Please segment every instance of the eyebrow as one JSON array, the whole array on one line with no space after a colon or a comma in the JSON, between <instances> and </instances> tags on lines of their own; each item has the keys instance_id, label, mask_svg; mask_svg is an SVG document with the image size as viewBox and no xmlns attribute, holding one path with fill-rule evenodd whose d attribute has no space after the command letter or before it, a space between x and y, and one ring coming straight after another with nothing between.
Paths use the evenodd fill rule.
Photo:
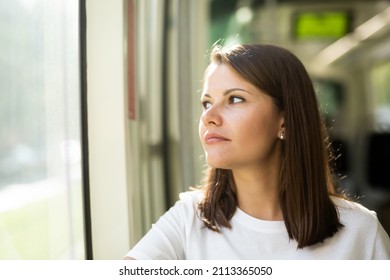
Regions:
<instances>
[{"instance_id":1,"label":"eyebrow","mask_svg":"<svg viewBox=\"0 0 390 280\"><path fill-rule=\"evenodd\" d=\"M231 92L238 91L242 91L247 93L252 94L252 93L244 89L240 88L233 88L226 90L223 92L223 96L225 96L231 93ZM202 96L210 97L212 97L207 93Z\"/></svg>"}]
</instances>

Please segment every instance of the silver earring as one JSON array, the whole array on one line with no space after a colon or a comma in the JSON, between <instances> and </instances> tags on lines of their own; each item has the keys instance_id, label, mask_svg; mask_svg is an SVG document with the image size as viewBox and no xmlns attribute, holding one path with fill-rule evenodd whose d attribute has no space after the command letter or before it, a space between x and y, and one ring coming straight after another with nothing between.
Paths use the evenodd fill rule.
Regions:
<instances>
[{"instance_id":1,"label":"silver earring","mask_svg":"<svg viewBox=\"0 0 390 280\"><path fill-rule=\"evenodd\" d=\"M280 134L280 139L284 140L285 136L285 131L281 131Z\"/></svg>"}]
</instances>

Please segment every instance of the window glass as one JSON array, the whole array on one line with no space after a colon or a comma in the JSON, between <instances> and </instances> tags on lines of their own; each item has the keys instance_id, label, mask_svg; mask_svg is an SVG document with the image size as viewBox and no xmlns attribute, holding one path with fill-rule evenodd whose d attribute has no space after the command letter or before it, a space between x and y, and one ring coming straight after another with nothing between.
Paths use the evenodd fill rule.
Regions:
<instances>
[{"instance_id":1,"label":"window glass","mask_svg":"<svg viewBox=\"0 0 390 280\"><path fill-rule=\"evenodd\" d=\"M339 82L330 80L326 80L314 79L313 82L320 111L320 112L326 123L327 128L332 128L334 122L337 118L343 104L344 96L344 90L342 86Z\"/></svg>"},{"instance_id":2,"label":"window glass","mask_svg":"<svg viewBox=\"0 0 390 280\"><path fill-rule=\"evenodd\" d=\"M84 242L80 133L79 39L78 0L1 0L0 6L0 190L0 259L85 259Z\"/></svg>"},{"instance_id":3,"label":"window glass","mask_svg":"<svg viewBox=\"0 0 390 280\"><path fill-rule=\"evenodd\" d=\"M386 61L375 65L372 69L370 75L371 80L371 84L373 87L372 93L374 110L374 119L375 125L380 126L384 126L388 131L390 128L390 73L390 61Z\"/></svg>"}]
</instances>

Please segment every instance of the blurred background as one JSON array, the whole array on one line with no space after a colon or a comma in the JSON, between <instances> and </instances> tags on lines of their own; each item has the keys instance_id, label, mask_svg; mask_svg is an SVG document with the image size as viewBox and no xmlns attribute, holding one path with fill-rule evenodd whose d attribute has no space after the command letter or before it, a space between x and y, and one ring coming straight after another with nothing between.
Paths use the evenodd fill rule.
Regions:
<instances>
[{"instance_id":1,"label":"blurred background","mask_svg":"<svg viewBox=\"0 0 390 280\"><path fill-rule=\"evenodd\" d=\"M201 183L205 164L197 130L201 111L200 100L203 73L213 44L230 45L236 43L268 43L283 46L297 55L305 65L314 82L322 114L327 126L337 158L333 163L340 188L377 213L385 229L390 232L390 1L382 0L75 0L1 0L0 8L0 259L121 259L152 225L178 198L178 194Z\"/></svg>"}]
</instances>

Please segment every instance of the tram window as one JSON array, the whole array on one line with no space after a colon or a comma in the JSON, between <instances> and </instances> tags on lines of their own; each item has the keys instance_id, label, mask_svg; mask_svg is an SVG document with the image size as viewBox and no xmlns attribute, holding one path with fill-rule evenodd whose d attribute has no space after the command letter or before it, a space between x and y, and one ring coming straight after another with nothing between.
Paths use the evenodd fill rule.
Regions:
<instances>
[{"instance_id":1,"label":"tram window","mask_svg":"<svg viewBox=\"0 0 390 280\"><path fill-rule=\"evenodd\" d=\"M336 120L337 116L340 112L344 97L344 93L343 88L341 84L335 81L321 80L313 80L313 82L316 92L321 114L325 120L327 128L332 128L332 123Z\"/></svg>"},{"instance_id":2,"label":"tram window","mask_svg":"<svg viewBox=\"0 0 390 280\"><path fill-rule=\"evenodd\" d=\"M374 116L374 121L376 126L381 126L380 129L384 129L390 131L390 79L389 81L390 73L390 61L386 61L376 65L373 67L370 73L371 84L373 88L372 87L372 92Z\"/></svg>"},{"instance_id":3,"label":"tram window","mask_svg":"<svg viewBox=\"0 0 390 280\"><path fill-rule=\"evenodd\" d=\"M80 133L79 38L78 0L55 1L2 0L0 6L0 99L0 259L85 259L83 226Z\"/></svg>"},{"instance_id":4,"label":"tram window","mask_svg":"<svg viewBox=\"0 0 390 280\"><path fill-rule=\"evenodd\" d=\"M330 80L314 79L313 81L319 105L320 112L325 122L325 124L329 132L332 148L334 158L332 160L332 164L333 170L338 176L343 177L350 171L348 156L349 158L349 150L345 140L341 139L336 135L333 132L334 125L336 125L340 116L344 98L344 91L343 86L339 82Z\"/></svg>"},{"instance_id":5,"label":"tram window","mask_svg":"<svg viewBox=\"0 0 390 280\"><path fill-rule=\"evenodd\" d=\"M383 188L389 191L390 187L390 178L387 171L390 158L390 82L389 78L390 74L390 61L387 61L374 65L370 72L370 80L372 87L372 91L374 118L374 128L375 132L370 135L368 143L368 179L371 186L375 188Z\"/></svg>"}]
</instances>

